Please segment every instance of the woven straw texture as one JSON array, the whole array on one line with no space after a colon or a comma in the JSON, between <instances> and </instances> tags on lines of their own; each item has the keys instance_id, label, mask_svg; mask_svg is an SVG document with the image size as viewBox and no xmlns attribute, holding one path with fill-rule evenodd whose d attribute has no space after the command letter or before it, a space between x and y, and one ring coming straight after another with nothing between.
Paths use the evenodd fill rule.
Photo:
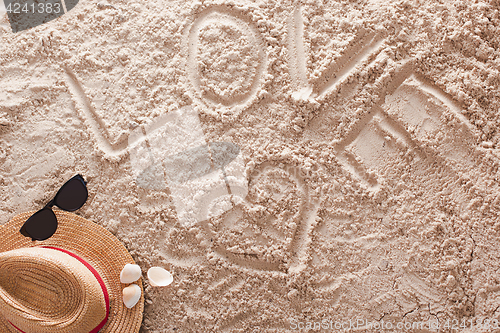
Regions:
<instances>
[{"instance_id":1,"label":"woven straw texture","mask_svg":"<svg viewBox=\"0 0 500 333\"><path fill-rule=\"evenodd\" d=\"M14 325L26 332L49 333L62 333L72 330L82 332L90 332L98 326L106 317L106 303L103 291L96 277L85 265L75 258L59 250L37 247L35 248L24 248L0 253L0 313Z\"/></svg>"},{"instance_id":2,"label":"woven straw texture","mask_svg":"<svg viewBox=\"0 0 500 333\"><path fill-rule=\"evenodd\" d=\"M0 233L2 237L0 244L0 252L23 248L38 246L51 246L64 249L74 253L82 258L96 269L106 284L110 299L110 314L107 324L98 332L103 333L135 333L139 331L141 325L144 306L144 294L142 286L142 278L136 282L142 289L141 298L136 306L131 309L126 308L122 300L122 289L127 285L120 283L120 273L125 264L129 263L133 264L134 260L123 245L109 231L98 225L74 214L58 210L54 210L58 220L58 227L56 233L48 239L43 241L34 241L20 234L19 230L23 223L35 212L27 212L14 217L11 221L0 227ZM0 332L11 332L20 333L6 320L0 316ZM67 333L86 333L84 332L68 331Z\"/></svg>"}]
</instances>

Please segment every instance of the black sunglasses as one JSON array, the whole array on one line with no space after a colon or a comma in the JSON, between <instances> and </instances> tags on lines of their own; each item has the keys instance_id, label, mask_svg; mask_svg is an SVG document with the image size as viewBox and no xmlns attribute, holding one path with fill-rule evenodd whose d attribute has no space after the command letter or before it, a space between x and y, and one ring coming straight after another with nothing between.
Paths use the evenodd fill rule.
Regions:
<instances>
[{"instance_id":1,"label":"black sunglasses","mask_svg":"<svg viewBox=\"0 0 500 333\"><path fill-rule=\"evenodd\" d=\"M88 197L88 191L86 186L86 182L82 176L78 174L66 182L58 191L54 198L43 208L35 213L25 222L20 230L21 234L27 237L31 237L33 241L37 240L41 241L47 239L53 235L57 229L58 224L56 216L52 210L54 205L65 211L74 211L83 206Z\"/></svg>"}]
</instances>

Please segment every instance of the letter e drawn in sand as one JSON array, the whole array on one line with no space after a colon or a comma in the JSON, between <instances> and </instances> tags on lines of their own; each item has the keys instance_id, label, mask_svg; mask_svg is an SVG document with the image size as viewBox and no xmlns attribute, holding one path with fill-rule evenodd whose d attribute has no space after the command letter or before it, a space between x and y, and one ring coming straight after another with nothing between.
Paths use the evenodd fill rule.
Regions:
<instances>
[{"instance_id":1,"label":"letter e drawn in sand","mask_svg":"<svg viewBox=\"0 0 500 333\"><path fill-rule=\"evenodd\" d=\"M428 193L436 193L448 186L453 186L452 199L462 214L470 197L465 190L458 186L460 177L468 170L481 168L484 152L477 148L478 137L474 128L462 114L460 109L452 99L424 79L409 74L386 98L382 106L376 106L354 126L350 133L336 146L338 161L370 191L377 191L385 179L398 179L409 176L411 171L411 178L421 186L426 188ZM480 175L474 175L475 184L484 191L488 190L486 180Z\"/></svg>"},{"instance_id":2,"label":"letter e drawn in sand","mask_svg":"<svg viewBox=\"0 0 500 333\"><path fill-rule=\"evenodd\" d=\"M216 6L200 12L188 27L185 35L186 69L191 88L191 96L194 100L202 103L211 109L215 108L224 115L238 114L255 99L263 78L267 60L260 34L254 27L253 23L246 15L235 10L222 6Z\"/></svg>"}]
</instances>

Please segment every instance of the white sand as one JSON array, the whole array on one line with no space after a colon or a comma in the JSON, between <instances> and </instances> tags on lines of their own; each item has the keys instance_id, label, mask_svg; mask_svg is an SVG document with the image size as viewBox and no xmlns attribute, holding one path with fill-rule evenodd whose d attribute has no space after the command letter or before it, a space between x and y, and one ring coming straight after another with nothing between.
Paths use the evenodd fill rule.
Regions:
<instances>
[{"instance_id":1,"label":"white sand","mask_svg":"<svg viewBox=\"0 0 500 333\"><path fill-rule=\"evenodd\" d=\"M0 17L0 224L19 213L42 208L64 181L79 172L88 180L90 198L77 213L107 228L126 245L144 273L152 266L163 266L174 274L174 282L166 288L153 288L146 283L146 305L142 332L284 332L319 323L337 333L354 321L358 332L381 331L363 324L392 323L395 332L435 332L439 331L488 332L500 327L499 224L500 64L500 1L304 1L299 4L288 1L99 1L83 1L59 19L14 35L3 12ZM193 143L189 131L151 141L156 148L163 141L165 156L213 141L231 142L242 148L237 161L244 166L249 193L239 202L234 194L212 205L209 220L192 219L186 224L181 216L198 207L194 199L209 183L227 190L241 179L237 163L226 176L219 172L179 190L162 181L161 186L142 186L137 178L142 160L135 160L132 153L141 143L130 136L154 125L159 116L175 113L190 105L199 116L199 125L193 121ZM402 321L412 324L414 328L395 328ZM177 174L158 165L160 174Z\"/></svg>"}]
</instances>

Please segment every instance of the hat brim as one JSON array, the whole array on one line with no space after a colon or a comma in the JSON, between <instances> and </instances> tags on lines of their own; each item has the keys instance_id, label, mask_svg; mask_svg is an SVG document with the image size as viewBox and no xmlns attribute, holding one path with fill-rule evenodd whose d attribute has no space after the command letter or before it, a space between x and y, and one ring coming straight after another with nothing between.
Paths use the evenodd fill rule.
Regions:
<instances>
[{"instance_id":1,"label":"hat brim","mask_svg":"<svg viewBox=\"0 0 500 333\"><path fill-rule=\"evenodd\" d=\"M142 278L135 282L141 289L141 297L139 301L133 308L129 309L125 306L122 300L122 290L127 285L120 283L120 273L126 263L135 264L134 260L125 247L117 238L104 228L75 214L59 210L54 210L58 221L58 227L53 236L43 241L33 241L29 238L22 235L19 231L23 224L34 212L27 212L16 216L8 222L0 227L0 233L2 237L0 244L0 252L29 247L40 246L54 246L70 251L82 257L97 270L105 282L110 298L110 312L106 325L98 332L103 333L135 333L139 331L143 319L144 301L144 293L142 285ZM3 318L0 313L0 332L7 332L20 333L8 321Z\"/></svg>"}]
</instances>

